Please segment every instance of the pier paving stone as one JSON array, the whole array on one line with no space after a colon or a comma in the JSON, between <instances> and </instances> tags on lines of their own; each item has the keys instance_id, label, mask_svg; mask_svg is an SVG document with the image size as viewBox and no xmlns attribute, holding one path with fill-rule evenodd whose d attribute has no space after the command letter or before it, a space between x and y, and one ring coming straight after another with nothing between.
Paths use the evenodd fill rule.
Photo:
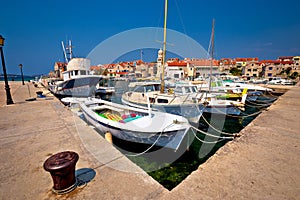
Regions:
<instances>
[{"instance_id":1,"label":"pier paving stone","mask_svg":"<svg viewBox=\"0 0 300 200\"><path fill-rule=\"evenodd\" d=\"M15 104L7 106L2 90L0 104L0 164L0 199L150 199L154 197L158 197L165 189L118 151L98 134L59 102L57 99L50 96L45 99L38 99L35 101L24 101L29 98L27 86L19 86L17 82L10 84L13 98ZM79 160L76 166L76 170L88 168L96 172L96 176L83 188L78 188L74 191L68 194L59 196L52 193L51 189L53 185L50 174L43 169L43 163L47 158L56 153L67 150L74 151L79 154ZM92 141L92 144L87 145L82 142L83 135L78 135L78 130L84 130L85 137ZM25 83L29 85L32 96L35 95L35 91L43 89L34 87L29 83ZM123 171L117 170L113 166L122 166ZM90 152L87 146L97 148ZM0 82L0 87L4 88L4 84ZM135 171L130 173L127 170Z\"/></svg>"},{"instance_id":2,"label":"pier paving stone","mask_svg":"<svg viewBox=\"0 0 300 200\"><path fill-rule=\"evenodd\" d=\"M36 96L35 92L41 90L47 93L45 89L41 87L36 88L29 82L24 86L19 82L11 82L11 92L15 104L6 106L4 83L0 81L0 199L299 199L300 193L300 138L299 134L300 126L300 89L299 85L292 88L282 96L266 111L261 114L241 131L242 136L228 143L170 192L164 188L123 155L66 107L61 104L57 99L48 94L46 98L39 98L35 101L30 102L24 100ZM43 162L53 154L67 150L76 151L79 155L79 160L76 166L76 170L87 168L96 171L96 176L85 186L65 195L55 195L51 192L52 182L50 174L43 169ZM29 95L27 85L29 86L31 95Z\"/></svg>"}]
</instances>

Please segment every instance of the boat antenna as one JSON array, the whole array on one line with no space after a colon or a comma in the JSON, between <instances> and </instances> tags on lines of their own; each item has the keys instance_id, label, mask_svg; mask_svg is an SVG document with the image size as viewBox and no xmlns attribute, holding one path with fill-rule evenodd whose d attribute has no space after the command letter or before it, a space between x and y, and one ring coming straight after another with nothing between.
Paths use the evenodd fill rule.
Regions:
<instances>
[{"instance_id":1,"label":"boat antenna","mask_svg":"<svg viewBox=\"0 0 300 200\"><path fill-rule=\"evenodd\" d=\"M209 92L211 91L212 79L212 68L213 64L214 48L214 33L215 19L213 19L212 24L211 42L210 55L210 71L209 86Z\"/></svg>"},{"instance_id":2,"label":"boat antenna","mask_svg":"<svg viewBox=\"0 0 300 200\"><path fill-rule=\"evenodd\" d=\"M72 48L73 50L72 42L73 41L69 40L69 44L68 48L69 52L69 62L73 57L73 53Z\"/></svg>"},{"instance_id":3,"label":"boat antenna","mask_svg":"<svg viewBox=\"0 0 300 200\"><path fill-rule=\"evenodd\" d=\"M164 93L164 89L165 85L164 80L165 72L165 68L164 70L165 66L166 52L166 34L167 18L168 4L168 0L165 0L165 7L164 24L164 33L163 50L162 67L161 89L160 92L163 93Z\"/></svg>"},{"instance_id":4,"label":"boat antenna","mask_svg":"<svg viewBox=\"0 0 300 200\"><path fill-rule=\"evenodd\" d=\"M73 53L72 48L73 48L71 40L69 40L69 45L65 47L63 40L62 43L61 41L62 45L63 51L66 63L68 63L73 57Z\"/></svg>"},{"instance_id":5,"label":"boat antenna","mask_svg":"<svg viewBox=\"0 0 300 200\"><path fill-rule=\"evenodd\" d=\"M62 45L64 56L66 63L68 63L68 59L66 53L66 49L64 45L63 40L61 43Z\"/></svg>"}]
</instances>

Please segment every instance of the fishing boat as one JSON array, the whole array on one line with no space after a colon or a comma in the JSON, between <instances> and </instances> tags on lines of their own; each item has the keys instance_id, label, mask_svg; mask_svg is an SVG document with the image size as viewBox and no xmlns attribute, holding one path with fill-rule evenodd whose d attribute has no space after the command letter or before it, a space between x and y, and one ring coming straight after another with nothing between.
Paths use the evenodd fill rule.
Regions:
<instances>
[{"instance_id":1,"label":"fishing boat","mask_svg":"<svg viewBox=\"0 0 300 200\"><path fill-rule=\"evenodd\" d=\"M191 124L197 124L203 112L203 108L204 108L203 104L193 100L189 94L176 94L170 90L166 92L161 93L161 88L162 86L160 82L138 82L131 84L130 88L133 88L123 94L121 100L123 104L134 107L139 108L147 108L149 101L151 109L178 115L182 116L188 119Z\"/></svg>"},{"instance_id":2,"label":"fishing boat","mask_svg":"<svg viewBox=\"0 0 300 200\"><path fill-rule=\"evenodd\" d=\"M84 58L73 58L72 53L72 48L71 41L68 48L69 52L68 53L69 57L67 57L66 49L64 47L63 42L62 44L66 62L66 69L63 69L62 74L62 80L53 82L54 83L49 84L49 90L56 96L60 98L73 96L76 97L87 97L92 96L95 92L97 83L104 77L100 75L92 75L90 72L91 60Z\"/></svg>"},{"instance_id":3,"label":"fishing boat","mask_svg":"<svg viewBox=\"0 0 300 200\"><path fill-rule=\"evenodd\" d=\"M82 112L87 121L91 124L98 130L103 133L107 133L108 132L115 137L124 140L132 142L145 144L173 149L175 152L179 148L182 142L187 137L193 136L193 130L187 119L181 116L171 114L162 112L157 112L150 109L140 109L95 98L78 99L64 99L65 102L79 103Z\"/></svg>"},{"instance_id":4,"label":"fishing boat","mask_svg":"<svg viewBox=\"0 0 300 200\"><path fill-rule=\"evenodd\" d=\"M67 69L67 70L63 72L63 81L58 81L53 84L49 85L49 89L55 96L60 97L68 97L72 96L77 97L88 97L93 95L96 89L96 86L102 78L102 76L100 75L92 75L89 73L90 61L89 59L83 58L74 58L68 62Z\"/></svg>"}]
</instances>

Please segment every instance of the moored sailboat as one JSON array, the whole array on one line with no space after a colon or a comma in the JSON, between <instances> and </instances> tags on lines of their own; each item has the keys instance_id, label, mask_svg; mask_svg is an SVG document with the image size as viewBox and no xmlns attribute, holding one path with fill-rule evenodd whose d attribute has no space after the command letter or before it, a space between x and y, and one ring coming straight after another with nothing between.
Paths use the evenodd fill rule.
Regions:
<instances>
[{"instance_id":1,"label":"moored sailboat","mask_svg":"<svg viewBox=\"0 0 300 200\"><path fill-rule=\"evenodd\" d=\"M160 76L160 82L156 83L143 83L134 87L133 90L126 92L122 95L122 103L128 105L135 107L140 107L147 108L148 104L148 100L150 103L150 108L174 114L180 115L188 119L192 124L197 124L202 114L203 110L203 104L198 102L193 101L188 95L176 95L173 93L165 92L165 71L166 49L166 40L167 34L166 30L167 22L168 0L165 0L165 5L164 28L164 33L163 50L158 51L161 56L160 70L158 70L158 76Z\"/></svg>"}]
</instances>

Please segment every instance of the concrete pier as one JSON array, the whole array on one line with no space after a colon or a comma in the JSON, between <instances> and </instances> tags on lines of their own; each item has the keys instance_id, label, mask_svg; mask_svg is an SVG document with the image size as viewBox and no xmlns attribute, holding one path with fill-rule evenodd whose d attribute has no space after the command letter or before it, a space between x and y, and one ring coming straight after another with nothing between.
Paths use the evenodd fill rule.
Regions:
<instances>
[{"instance_id":1,"label":"concrete pier","mask_svg":"<svg viewBox=\"0 0 300 200\"><path fill-rule=\"evenodd\" d=\"M104 139L94 130L40 86L35 88L32 83L10 82L11 92L15 104L7 106L5 97L4 83L0 81L0 199L298 199L300 195L300 135L300 89L299 85L293 87L276 101L269 109L261 114L241 131L242 137L228 143L206 162L203 164L172 191L168 191L129 160ZM76 166L76 170L88 169L97 173L88 183L68 194L59 196L51 193L52 183L50 175L43 168L43 162L51 155L65 150L76 151L79 155L79 160ZM42 90L47 98L38 98L34 101L25 101L31 97L37 97L35 92Z\"/></svg>"}]
</instances>

